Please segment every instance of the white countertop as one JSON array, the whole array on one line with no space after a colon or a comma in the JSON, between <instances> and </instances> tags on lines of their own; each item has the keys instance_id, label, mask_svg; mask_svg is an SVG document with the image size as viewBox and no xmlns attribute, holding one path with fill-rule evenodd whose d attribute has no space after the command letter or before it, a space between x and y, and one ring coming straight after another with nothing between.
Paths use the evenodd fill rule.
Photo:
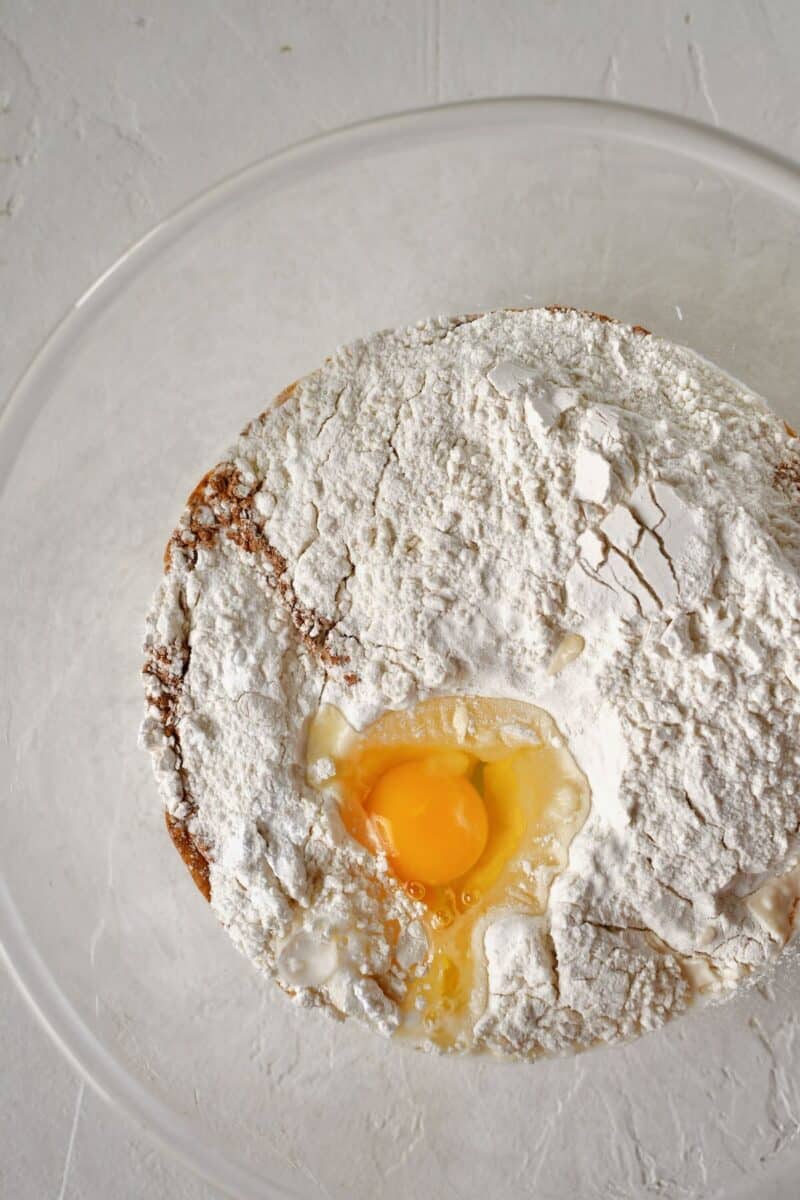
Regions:
<instances>
[{"instance_id":1,"label":"white countertop","mask_svg":"<svg viewBox=\"0 0 800 1200\"><path fill-rule=\"evenodd\" d=\"M314 133L377 114L468 97L524 93L604 96L670 110L720 125L800 159L800 7L792 0L711 0L682 4L651 0L298 0L86 0L69 7L42 0L5 0L0 15L0 406L41 343L72 302L135 239L198 191L266 153ZM40 1028L8 976L0 971L0 1194L22 1200L167 1196L197 1200L217 1195L110 1110L78 1077ZM790 1200L797 1186L759 1190L759 1200ZM672 1197L668 1184L647 1191Z\"/></svg>"}]
</instances>

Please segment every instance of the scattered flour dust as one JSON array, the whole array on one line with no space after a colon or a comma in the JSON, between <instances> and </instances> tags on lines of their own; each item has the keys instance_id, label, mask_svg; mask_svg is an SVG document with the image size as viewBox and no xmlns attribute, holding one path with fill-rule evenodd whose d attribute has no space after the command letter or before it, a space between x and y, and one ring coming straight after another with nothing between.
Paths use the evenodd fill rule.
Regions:
<instances>
[{"instance_id":1,"label":"scattered flour dust","mask_svg":"<svg viewBox=\"0 0 800 1200\"><path fill-rule=\"evenodd\" d=\"M470 694L528 700L552 713L592 788L591 812L554 884L543 919L504 909L482 929L483 983L466 1048L529 1057L623 1039L660 1025L698 996L719 998L766 971L791 940L800 890L800 586L800 445L758 397L691 351L591 314L542 309L422 323L348 345L251 425L193 495L169 546L168 567L147 621L144 734L167 811L207 858L212 907L244 954L305 1006L323 1006L392 1033L407 977L427 955L418 905L389 875L385 859L367 852L344 832L334 800L304 779L304 730L321 703L336 704L355 727L432 695Z\"/></svg>"}]
</instances>

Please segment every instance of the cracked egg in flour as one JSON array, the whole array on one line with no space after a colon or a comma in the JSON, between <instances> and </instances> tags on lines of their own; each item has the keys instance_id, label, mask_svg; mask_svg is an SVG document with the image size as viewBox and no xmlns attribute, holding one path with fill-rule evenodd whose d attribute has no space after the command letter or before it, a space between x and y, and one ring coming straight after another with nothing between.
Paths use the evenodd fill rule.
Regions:
<instances>
[{"instance_id":1,"label":"cracked egg in flour","mask_svg":"<svg viewBox=\"0 0 800 1200\"><path fill-rule=\"evenodd\" d=\"M311 719L307 744L307 778L311 784L335 797L346 831L372 853L385 856L390 872L420 909L428 952L401 996L402 1031L443 1048L457 1046L479 1012L484 980L482 935L487 922L504 908L541 916L552 879L566 865L570 843L586 819L590 801L588 785L551 717L541 709L523 702L466 696L430 699L409 710L389 711L359 734L334 706L325 706ZM388 929L390 941L399 930Z\"/></svg>"}]
</instances>

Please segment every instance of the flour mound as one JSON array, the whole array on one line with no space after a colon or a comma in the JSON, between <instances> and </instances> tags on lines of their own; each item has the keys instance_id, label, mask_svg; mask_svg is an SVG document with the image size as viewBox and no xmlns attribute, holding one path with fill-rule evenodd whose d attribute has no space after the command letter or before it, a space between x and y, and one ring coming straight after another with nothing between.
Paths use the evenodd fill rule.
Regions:
<instances>
[{"instance_id":1,"label":"flour mound","mask_svg":"<svg viewBox=\"0 0 800 1200\"><path fill-rule=\"evenodd\" d=\"M482 930L480 986L462 1048L528 1057L627 1038L660 1025L697 997L721 998L764 973L792 940L800 886L800 585L800 444L757 396L691 351L591 314L541 309L426 322L344 347L249 427L194 492L167 549L167 569L147 619L144 738L171 824L193 848L217 915L245 955L300 1002L361 1019L386 1035L397 1030L406 980L426 957L420 909L376 858L346 835L334 803L305 779L304 730L321 703L335 703L355 727L432 695L469 694L527 700L551 712L592 789L591 812L552 888L544 918L503 909ZM583 638L583 652L555 675L547 668L567 634Z\"/></svg>"}]
</instances>

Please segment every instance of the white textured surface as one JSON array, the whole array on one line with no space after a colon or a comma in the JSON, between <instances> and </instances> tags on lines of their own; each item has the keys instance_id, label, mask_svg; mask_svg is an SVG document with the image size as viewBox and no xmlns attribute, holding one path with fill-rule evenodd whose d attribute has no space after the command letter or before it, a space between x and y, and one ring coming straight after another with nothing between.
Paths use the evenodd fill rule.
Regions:
<instances>
[{"instance_id":1,"label":"white textured surface","mask_svg":"<svg viewBox=\"0 0 800 1200\"><path fill-rule=\"evenodd\" d=\"M234 168L308 134L383 111L477 95L532 92L614 96L708 119L800 158L799 79L796 69L800 13L793 1L687 4L502 2L490 5L412 2L272 3L195 0L190 12L182 3L112 4L88 0L68 12L52 2L6 1L0 14L0 264L3 303L0 330L0 401L65 308L131 241L180 203ZM0 1192L18 1199L134 1196L207 1197L214 1194L162 1155L82 1085L36 1025L6 977L0 981L0 1042L2 1049ZM776 1063L773 1114L776 1140L793 1136L799 1120L795 1091ZM773 1029L765 1003L763 1041L753 1048L769 1060L796 1028ZM639 1163L642 1194L659 1194L658 1164ZM797 1183L787 1180L783 1188L758 1188L765 1200L789 1200ZM542 1130L541 1154L554 1130L549 1123Z\"/></svg>"}]
</instances>

